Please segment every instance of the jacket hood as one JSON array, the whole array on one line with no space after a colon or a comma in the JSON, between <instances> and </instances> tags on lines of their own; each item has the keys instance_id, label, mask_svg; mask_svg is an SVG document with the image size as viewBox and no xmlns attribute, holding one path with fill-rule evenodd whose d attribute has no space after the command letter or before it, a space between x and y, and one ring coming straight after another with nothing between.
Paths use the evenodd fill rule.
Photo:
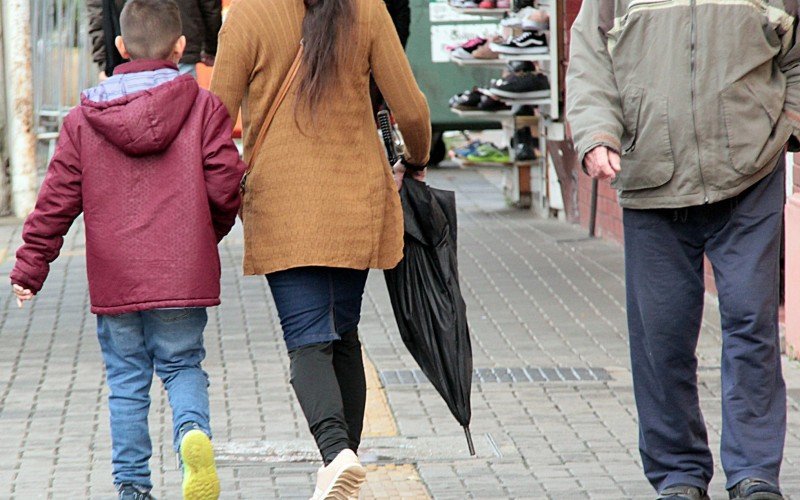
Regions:
<instances>
[{"instance_id":1,"label":"jacket hood","mask_svg":"<svg viewBox=\"0 0 800 500\"><path fill-rule=\"evenodd\" d=\"M180 131L194 104L199 90L198 84L190 75L184 75L171 81L146 90L112 100L100 102L93 101L85 96L82 97L81 109L89 125L110 142L132 157L157 153L167 149Z\"/></svg>"}]
</instances>

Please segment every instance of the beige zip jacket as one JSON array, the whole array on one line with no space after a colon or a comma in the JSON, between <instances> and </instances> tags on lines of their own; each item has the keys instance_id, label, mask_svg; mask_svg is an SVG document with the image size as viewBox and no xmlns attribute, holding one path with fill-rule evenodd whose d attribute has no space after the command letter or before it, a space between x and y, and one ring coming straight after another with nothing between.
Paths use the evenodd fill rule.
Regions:
<instances>
[{"instance_id":1,"label":"beige zip jacket","mask_svg":"<svg viewBox=\"0 0 800 500\"><path fill-rule=\"evenodd\" d=\"M738 195L771 172L791 135L800 133L800 42L797 38L798 0L586 0L572 29L567 104L567 117L581 161L592 148L602 145L618 151L622 157L621 172L614 182L622 207L638 209L673 208L712 203Z\"/></svg>"}]
</instances>

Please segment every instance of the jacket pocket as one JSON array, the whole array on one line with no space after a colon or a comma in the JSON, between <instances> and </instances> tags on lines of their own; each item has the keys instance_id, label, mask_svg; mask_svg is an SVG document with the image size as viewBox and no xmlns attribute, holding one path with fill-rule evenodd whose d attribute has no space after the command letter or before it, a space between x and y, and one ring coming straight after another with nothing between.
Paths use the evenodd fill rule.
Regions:
<instances>
[{"instance_id":1,"label":"jacket pocket","mask_svg":"<svg viewBox=\"0 0 800 500\"><path fill-rule=\"evenodd\" d=\"M611 185L622 191L630 191L656 188L664 185L672 179L675 169L670 137L667 99L659 96L650 97L644 89L639 87L627 87L622 96L624 131L622 139L622 160L621 171Z\"/></svg>"},{"instance_id":2,"label":"jacket pocket","mask_svg":"<svg viewBox=\"0 0 800 500\"><path fill-rule=\"evenodd\" d=\"M752 175L759 171L764 166L760 160L761 154L769 142L782 111L783 102L778 99L765 99L770 93L755 92L745 80L739 80L721 92L721 100L722 117L727 139L727 149L729 161L733 169L743 175Z\"/></svg>"}]
</instances>

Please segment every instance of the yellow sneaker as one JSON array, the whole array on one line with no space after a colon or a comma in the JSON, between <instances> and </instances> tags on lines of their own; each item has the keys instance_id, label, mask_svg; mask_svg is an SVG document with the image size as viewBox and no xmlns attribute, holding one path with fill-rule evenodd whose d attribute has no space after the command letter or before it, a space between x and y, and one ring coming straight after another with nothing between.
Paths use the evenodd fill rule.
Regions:
<instances>
[{"instance_id":1,"label":"yellow sneaker","mask_svg":"<svg viewBox=\"0 0 800 500\"><path fill-rule=\"evenodd\" d=\"M182 490L184 500L215 500L219 498L220 489L211 441L203 431L194 429L189 431L183 436L180 446L180 453L183 464L183 481Z\"/></svg>"}]
</instances>

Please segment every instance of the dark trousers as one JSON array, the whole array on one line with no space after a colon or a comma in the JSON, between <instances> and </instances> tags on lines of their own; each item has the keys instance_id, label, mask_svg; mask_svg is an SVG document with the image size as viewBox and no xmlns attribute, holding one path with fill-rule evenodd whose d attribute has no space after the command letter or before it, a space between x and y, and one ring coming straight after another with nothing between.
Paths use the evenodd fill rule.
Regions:
<instances>
[{"instance_id":1,"label":"dark trousers","mask_svg":"<svg viewBox=\"0 0 800 500\"><path fill-rule=\"evenodd\" d=\"M357 329L368 271L319 267L305 267L278 272L267 276L280 318L290 360L291 383L325 463L330 463L338 453L347 448L357 452L360 442L366 403L366 382L361 347Z\"/></svg>"},{"instance_id":2,"label":"dark trousers","mask_svg":"<svg viewBox=\"0 0 800 500\"><path fill-rule=\"evenodd\" d=\"M759 478L778 485L786 428L786 391L781 369L778 323L780 269L779 265L784 199L785 164L782 158L774 172L739 196L718 203L675 210L624 210L628 318L633 378L640 429L640 450L646 475L657 491L678 484L707 488L714 471L698 397L696 348L702 319L704 299L704 254L713 266L719 300L722 324L722 434L721 457L729 489L744 478Z\"/></svg>"},{"instance_id":3,"label":"dark trousers","mask_svg":"<svg viewBox=\"0 0 800 500\"><path fill-rule=\"evenodd\" d=\"M341 339L329 343L309 345L289 352L290 360L291 382L318 447L326 465L333 461L338 453L348 448L357 453L360 443L366 404L366 382L361 347L356 330L341 335Z\"/></svg>"}]
</instances>

